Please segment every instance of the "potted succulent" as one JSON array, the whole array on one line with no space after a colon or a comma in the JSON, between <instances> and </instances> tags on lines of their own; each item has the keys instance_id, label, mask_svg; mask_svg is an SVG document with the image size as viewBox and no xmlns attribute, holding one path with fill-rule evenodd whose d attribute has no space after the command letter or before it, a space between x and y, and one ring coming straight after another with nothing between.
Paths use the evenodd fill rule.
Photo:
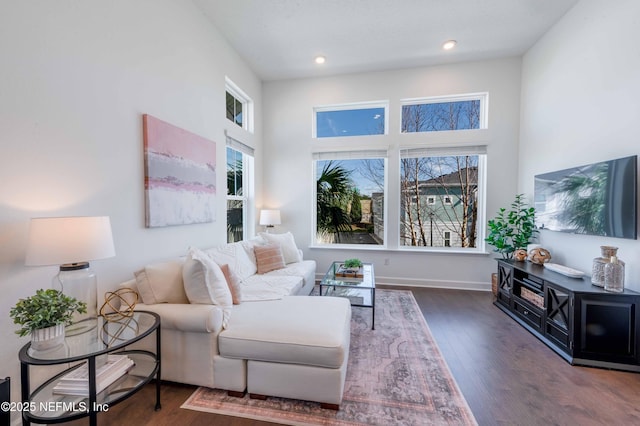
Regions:
<instances>
[{"instance_id":1,"label":"potted succulent","mask_svg":"<svg viewBox=\"0 0 640 426\"><path fill-rule=\"evenodd\" d=\"M36 350L43 350L55 347L63 342L65 326L71 324L74 313L86 313L87 309L86 303L64 294L60 290L50 289L45 290L41 289L36 291L35 295L19 300L9 313L15 324L22 326L15 333L21 336L31 335L32 348Z\"/></svg>"},{"instance_id":2,"label":"potted succulent","mask_svg":"<svg viewBox=\"0 0 640 426\"><path fill-rule=\"evenodd\" d=\"M348 259L343 262L343 266L348 269L357 269L361 267L362 263L359 259L355 258L351 258L353 259Z\"/></svg>"},{"instance_id":3,"label":"potted succulent","mask_svg":"<svg viewBox=\"0 0 640 426\"><path fill-rule=\"evenodd\" d=\"M336 274L336 276L344 277L359 278L363 278L362 269L363 264L362 261L356 258L352 258L344 261L340 266L339 270Z\"/></svg>"},{"instance_id":4,"label":"potted succulent","mask_svg":"<svg viewBox=\"0 0 640 426\"><path fill-rule=\"evenodd\" d=\"M539 232L535 227L535 209L527 204L526 200L523 194L517 194L514 201L511 205L510 211L504 208L500 208L496 217L488 221L488 235L485 239L486 242L495 247L494 251L502 254L503 258L508 259L512 258L515 251L519 249L526 249L527 245L533 241L535 234Z\"/></svg>"}]
</instances>

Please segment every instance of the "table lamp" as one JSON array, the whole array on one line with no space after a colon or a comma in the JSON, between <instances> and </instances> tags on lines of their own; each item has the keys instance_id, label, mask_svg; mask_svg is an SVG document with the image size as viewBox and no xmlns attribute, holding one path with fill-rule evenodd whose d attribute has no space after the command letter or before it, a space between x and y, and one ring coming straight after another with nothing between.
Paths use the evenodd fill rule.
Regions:
<instances>
[{"instance_id":1,"label":"table lamp","mask_svg":"<svg viewBox=\"0 0 640 426\"><path fill-rule=\"evenodd\" d=\"M269 233L269 228L273 228L275 224L276 225L281 225L280 210L270 210L266 209L260 211L259 224L265 226L265 232Z\"/></svg>"},{"instance_id":2,"label":"table lamp","mask_svg":"<svg viewBox=\"0 0 640 426\"><path fill-rule=\"evenodd\" d=\"M60 290L66 295L87 303L87 313L74 315L72 324L66 330L67 335L78 334L94 327L97 322L97 277L91 269L88 261L107 258L115 256L115 252L109 216L99 217L69 217L31 218L25 265L34 266L61 265L58 273L53 279L53 288Z\"/></svg>"}]
</instances>

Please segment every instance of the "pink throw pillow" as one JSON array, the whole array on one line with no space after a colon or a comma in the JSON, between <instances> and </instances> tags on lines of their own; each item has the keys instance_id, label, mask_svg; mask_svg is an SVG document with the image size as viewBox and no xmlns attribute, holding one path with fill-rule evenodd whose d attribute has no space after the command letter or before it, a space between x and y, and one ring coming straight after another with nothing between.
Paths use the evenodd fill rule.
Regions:
<instances>
[{"instance_id":1,"label":"pink throw pillow","mask_svg":"<svg viewBox=\"0 0 640 426\"><path fill-rule=\"evenodd\" d=\"M256 245L254 248L257 264L257 273L262 274L285 267L284 258L281 248L276 245Z\"/></svg>"}]
</instances>

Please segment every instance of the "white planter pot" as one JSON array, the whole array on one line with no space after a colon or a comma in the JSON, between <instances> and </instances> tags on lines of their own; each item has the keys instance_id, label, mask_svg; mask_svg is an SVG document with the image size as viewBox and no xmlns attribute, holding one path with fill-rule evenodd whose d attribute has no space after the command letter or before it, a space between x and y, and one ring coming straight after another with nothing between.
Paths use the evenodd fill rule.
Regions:
<instances>
[{"instance_id":1,"label":"white planter pot","mask_svg":"<svg viewBox=\"0 0 640 426\"><path fill-rule=\"evenodd\" d=\"M64 341L65 337L65 324L58 324L54 326L42 329L33 330L31 333L31 349L38 351L42 351L54 348L61 345Z\"/></svg>"}]
</instances>

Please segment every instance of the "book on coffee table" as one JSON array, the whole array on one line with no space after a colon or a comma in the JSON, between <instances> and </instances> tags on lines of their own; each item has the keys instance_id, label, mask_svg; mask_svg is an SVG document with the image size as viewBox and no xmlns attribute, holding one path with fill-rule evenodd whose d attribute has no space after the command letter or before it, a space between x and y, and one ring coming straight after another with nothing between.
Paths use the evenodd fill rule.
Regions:
<instances>
[{"instance_id":1,"label":"book on coffee table","mask_svg":"<svg viewBox=\"0 0 640 426\"><path fill-rule=\"evenodd\" d=\"M362 267L356 268L348 268L341 264L335 274L336 277L355 278L363 278L363 269Z\"/></svg>"}]
</instances>

